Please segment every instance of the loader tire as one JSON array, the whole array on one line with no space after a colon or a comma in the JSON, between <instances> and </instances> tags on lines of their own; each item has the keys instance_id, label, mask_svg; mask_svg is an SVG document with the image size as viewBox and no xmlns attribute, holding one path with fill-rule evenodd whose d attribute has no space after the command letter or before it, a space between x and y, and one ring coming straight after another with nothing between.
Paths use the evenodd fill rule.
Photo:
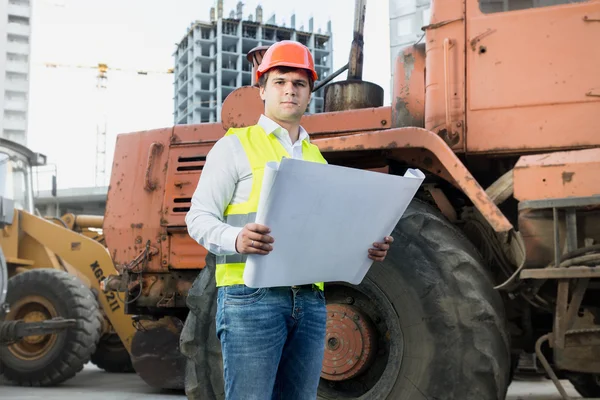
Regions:
<instances>
[{"instance_id":1,"label":"loader tire","mask_svg":"<svg viewBox=\"0 0 600 400\"><path fill-rule=\"evenodd\" d=\"M186 356L187 360L185 368L185 394L189 400L220 400L225 398L224 388L222 354L219 340L216 335L215 321L217 306L217 290L215 282L216 257L210 253L206 257L206 267L201 270L188 293L187 304L190 311L185 322L180 338L180 349L182 354Z\"/></svg>"},{"instance_id":2,"label":"loader tire","mask_svg":"<svg viewBox=\"0 0 600 400\"><path fill-rule=\"evenodd\" d=\"M112 333L102 337L99 342L95 351L92 355L90 361L99 368L111 373L125 373L134 372L134 370L129 353L125 347L117 334Z\"/></svg>"},{"instance_id":3,"label":"loader tire","mask_svg":"<svg viewBox=\"0 0 600 400\"><path fill-rule=\"evenodd\" d=\"M63 382L75 376L90 359L96 348L100 335L102 318L96 299L90 290L76 277L65 272L51 269L37 269L18 274L9 280L7 299L12 308L5 318L11 320L39 321L57 317L76 320L76 326L55 334L32 336L25 338L9 346L0 348L0 357L5 378L21 386L52 386Z\"/></svg>"},{"instance_id":4,"label":"loader tire","mask_svg":"<svg viewBox=\"0 0 600 400\"><path fill-rule=\"evenodd\" d=\"M329 283L325 285L328 313L328 337L318 399L463 400L504 400L508 386L510 367L509 338L505 324L503 303L497 293L476 249L457 228L448 222L438 210L418 200L413 200L393 232L394 241L384 262L373 264L362 283L357 286L341 283Z\"/></svg>"}]
</instances>

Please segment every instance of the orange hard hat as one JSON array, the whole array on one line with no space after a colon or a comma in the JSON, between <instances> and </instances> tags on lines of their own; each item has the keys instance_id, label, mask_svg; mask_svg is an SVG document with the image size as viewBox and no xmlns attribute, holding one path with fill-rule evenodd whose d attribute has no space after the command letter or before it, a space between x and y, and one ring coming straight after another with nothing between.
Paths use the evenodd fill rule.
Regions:
<instances>
[{"instance_id":1,"label":"orange hard hat","mask_svg":"<svg viewBox=\"0 0 600 400\"><path fill-rule=\"evenodd\" d=\"M256 72L256 81L258 81L262 75L270 69L275 67L282 66L305 69L310 71L312 74L313 81L318 81L318 76L314 66L314 61L309 49L299 42L288 40L283 40L271 45L265 53L259 66Z\"/></svg>"}]
</instances>

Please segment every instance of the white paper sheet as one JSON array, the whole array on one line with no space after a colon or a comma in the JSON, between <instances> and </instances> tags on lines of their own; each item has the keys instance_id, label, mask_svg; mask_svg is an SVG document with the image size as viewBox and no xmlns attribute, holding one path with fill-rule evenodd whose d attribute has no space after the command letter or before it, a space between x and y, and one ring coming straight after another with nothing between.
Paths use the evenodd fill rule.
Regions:
<instances>
[{"instance_id":1,"label":"white paper sheet","mask_svg":"<svg viewBox=\"0 0 600 400\"><path fill-rule=\"evenodd\" d=\"M244 272L245 285L253 288L300 285L320 282L343 281L359 285L373 262L367 256L373 242L381 241L392 232L424 179L424 175L420 170L410 169L403 177L374 172L285 158L280 164L268 163L265 169L256 222L268 226L275 241L272 252L267 255L249 255Z\"/></svg>"}]
</instances>

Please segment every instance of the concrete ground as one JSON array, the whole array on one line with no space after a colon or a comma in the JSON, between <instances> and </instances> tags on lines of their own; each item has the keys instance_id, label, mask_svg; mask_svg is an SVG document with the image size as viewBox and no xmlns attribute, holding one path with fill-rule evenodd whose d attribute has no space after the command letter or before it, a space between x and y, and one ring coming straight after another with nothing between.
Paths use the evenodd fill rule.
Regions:
<instances>
[{"instance_id":1,"label":"concrete ground","mask_svg":"<svg viewBox=\"0 0 600 400\"><path fill-rule=\"evenodd\" d=\"M66 382L59 387L47 388L26 388L10 386L0 378L0 399L21 400L73 400L77 399L98 400L179 400L187 398L180 392L167 392L153 389L149 387L135 374L111 374L103 371L90 364L74 378ZM540 378L517 378L510 387L506 400L562 400L551 381ZM573 400L581 398L568 382L563 382Z\"/></svg>"},{"instance_id":2,"label":"concrete ground","mask_svg":"<svg viewBox=\"0 0 600 400\"><path fill-rule=\"evenodd\" d=\"M562 400L562 398L551 380L540 377L516 377L509 389L506 400ZM582 399L582 398L568 381L561 381L561 382L568 394L572 399Z\"/></svg>"}]
</instances>

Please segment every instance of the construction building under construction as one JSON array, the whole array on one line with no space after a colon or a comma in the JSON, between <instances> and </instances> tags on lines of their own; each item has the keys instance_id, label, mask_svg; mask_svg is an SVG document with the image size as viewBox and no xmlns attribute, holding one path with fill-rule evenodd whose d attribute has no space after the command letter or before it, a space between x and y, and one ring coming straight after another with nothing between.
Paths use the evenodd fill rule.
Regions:
<instances>
[{"instance_id":1,"label":"construction building under construction","mask_svg":"<svg viewBox=\"0 0 600 400\"><path fill-rule=\"evenodd\" d=\"M31 27L30 23L31 11L31 4L29 0L0 0L0 110L2 114L0 118L0 137L14 141L23 145L27 144L27 125L30 63L30 45Z\"/></svg>"},{"instance_id":2,"label":"construction building under construction","mask_svg":"<svg viewBox=\"0 0 600 400\"><path fill-rule=\"evenodd\" d=\"M255 11L255 15L243 16L243 3L238 2L236 10L232 10L226 19L223 15L223 0L218 0L217 7L210 10L210 22L194 21L174 52L174 124L195 124L205 122L218 122L221 118L221 106L225 98L237 87L251 84L251 63L247 61L246 55L253 47L269 45L281 40L294 40L305 44L311 51L315 60L315 66L320 78L328 76L332 71L332 45L331 22L327 23L327 33L314 32L313 19L308 20L308 30L303 26L296 27L296 16L292 14L289 28L285 23L277 25L274 14L267 21L263 21L263 12L260 4ZM323 94L321 90L313 94L308 113L317 113L323 110Z\"/></svg>"}]
</instances>

